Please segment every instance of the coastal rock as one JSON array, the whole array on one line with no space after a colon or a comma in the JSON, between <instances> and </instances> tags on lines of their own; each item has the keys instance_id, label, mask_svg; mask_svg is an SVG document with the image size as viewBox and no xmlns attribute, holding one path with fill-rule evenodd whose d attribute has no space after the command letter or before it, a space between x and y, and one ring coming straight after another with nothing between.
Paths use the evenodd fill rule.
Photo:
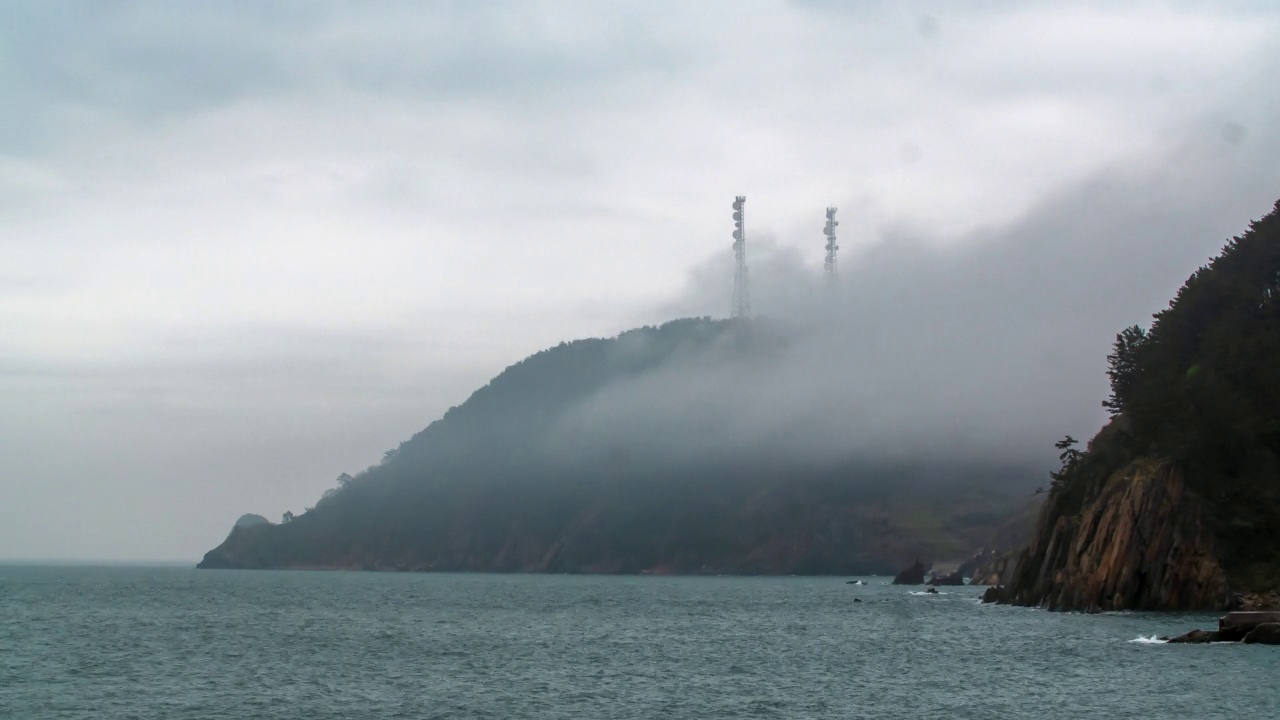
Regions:
<instances>
[{"instance_id":1,"label":"coastal rock","mask_svg":"<svg viewBox=\"0 0 1280 720\"><path fill-rule=\"evenodd\" d=\"M1216 642L1219 641L1219 633L1212 631L1206 631L1197 629L1189 632L1183 635L1172 638L1168 640L1169 643L1186 644L1196 644Z\"/></svg>"},{"instance_id":2,"label":"coastal rock","mask_svg":"<svg viewBox=\"0 0 1280 720\"><path fill-rule=\"evenodd\" d=\"M970 575L969 585L980 585L995 586L1000 585L1016 571L1019 552L1008 552L994 557L978 565Z\"/></svg>"},{"instance_id":3,"label":"coastal rock","mask_svg":"<svg viewBox=\"0 0 1280 720\"><path fill-rule=\"evenodd\" d=\"M895 585L920 585L924 584L925 572L925 566L917 559L914 563L897 574L892 582Z\"/></svg>"},{"instance_id":4,"label":"coastal rock","mask_svg":"<svg viewBox=\"0 0 1280 720\"><path fill-rule=\"evenodd\" d=\"M1280 645L1280 623L1265 623L1259 625L1248 633L1241 641L1246 644L1259 644Z\"/></svg>"},{"instance_id":5,"label":"coastal rock","mask_svg":"<svg viewBox=\"0 0 1280 720\"><path fill-rule=\"evenodd\" d=\"M1068 493L1057 493L1046 502L1040 524L1029 548L1023 552L1003 597L1007 602L1059 610L1091 611L1225 609L1234 602L1225 573L1219 561L1215 539L1203 523L1202 500L1188 492L1182 471L1170 462L1139 458L1110 475L1098 491L1083 499Z\"/></svg>"}]
</instances>

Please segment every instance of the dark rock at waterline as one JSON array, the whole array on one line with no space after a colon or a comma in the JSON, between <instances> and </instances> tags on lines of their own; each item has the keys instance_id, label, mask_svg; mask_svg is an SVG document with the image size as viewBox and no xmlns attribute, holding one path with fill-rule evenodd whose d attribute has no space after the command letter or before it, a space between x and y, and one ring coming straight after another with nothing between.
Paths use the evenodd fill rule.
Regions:
<instances>
[{"instance_id":1,"label":"dark rock at waterline","mask_svg":"<svg viewBox=\"0 0 1280 720\"><path fill-rule=\"evenodd\" d=\"M925 592L931 594L938 594L938 590L934 587L928 587Z\"/></svg>"},{"instance_id":2,"label":"dark rock at waterline","mask_svg":"<svg viewBox=\"0 0 1280 720\"><path fill-rule=\"evenodd\" d=\"M1217 642L1219 641L1219 633L1212 631L1206 631L1197 629L1180 636L1172 638L1167 642L1172 643L1176 643L1195 644Z\"/></svg>"},{"instance_id":3,"label":"dark rock at waterline","mask_svg":"<svg viewBox=\"0 0 1280 720\"><path fill-rule=\"evenodd\" d=\"M920 585L924 584L925 570L924 565L917 559L915 563L898 573L892 582L895 585Z\"/></svg>"},{"instance_id":4,"label":"dark rock at waterline","mask_svg":"<svg viewBox=\"0 0 1280 720\"><path fill-rule=\"evenodd\" d=\"M859 603L864 602L859 598L854 598L853 601L855 603Z\"/></svg>"},{"instance_id":5,"label":"dark rock at waterline","mask_svg":"<svg viewBox=\"0 0 1280 720\"><path fill-rule=\"evenodd\" d=\"M1241 642L1247 644L1259 644L1280 645L1280 623L1271 622L1273 623L1264 623L1259 625L1245 635Z\"/></svg>"}]
</instances>

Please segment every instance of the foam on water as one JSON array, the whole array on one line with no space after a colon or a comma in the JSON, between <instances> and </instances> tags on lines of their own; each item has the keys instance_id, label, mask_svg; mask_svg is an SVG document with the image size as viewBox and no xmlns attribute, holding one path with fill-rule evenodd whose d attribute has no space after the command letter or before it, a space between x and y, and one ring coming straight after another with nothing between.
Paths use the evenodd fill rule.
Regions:
<instances>
[{"instance_id":1,"label":"foam on water","mask_svg":"<svg viewBox=\"0 0 1280 720\"><path fill-rule=\"evenodd\" d=\"M1129 643L1144 644L1165 644L1169 641L1167 639L1163 639L1155 634L1150 635L1152 636L1140 636L1128 641Z\"/></svg>"}]
</instances>

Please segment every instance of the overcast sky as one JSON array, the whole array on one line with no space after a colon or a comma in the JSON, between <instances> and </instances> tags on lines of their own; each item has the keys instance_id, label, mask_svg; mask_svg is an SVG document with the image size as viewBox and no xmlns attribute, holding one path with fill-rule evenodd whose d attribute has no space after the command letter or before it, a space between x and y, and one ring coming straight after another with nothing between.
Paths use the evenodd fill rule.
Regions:
<instances>
[{"instance_id":1,"label":"overcast sky","mask_svg":"<svg viewBox=\"0 0 1280 720\"><path fill-rule=\"evenodd\" d=\"M0 558L198 559L244 511L272 516L311 504L339 473L362 470L512 362L564 339L606 335L679 315L726 314L731 200L747 194L759 313L805 307L787 294L787 277L814 275L821 264L823 207L840 206L842 278L868 332L922 317L906 299L932 287L933 320L994 356L1008 334L1040 331L1019 359L1011 392L1060 386L1035 431L1090 435L1102 418L1104 356L1113 333L1158 311L1191 271L1280 197L1277 67L1280 6L1272 2L599 2L278 3L258 2L0 2ZM891 361L928 375L951 350L935 344ZM963 422L976 397L957 393L944 416Z\"/></svg>"}]
</instances>

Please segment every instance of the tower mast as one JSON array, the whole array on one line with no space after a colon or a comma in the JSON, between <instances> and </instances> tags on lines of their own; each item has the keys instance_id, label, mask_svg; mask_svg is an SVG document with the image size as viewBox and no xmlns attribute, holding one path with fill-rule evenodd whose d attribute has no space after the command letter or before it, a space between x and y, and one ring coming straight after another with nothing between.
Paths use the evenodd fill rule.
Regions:
<instances>
[{"instance_id":1,"label":"tower mast","mask_svg":"<svg viewBox=\"0 0 1280 720\"><path fill-rule=\"evenodd\" d=\"M827 285L833 288L837 277L837 252L839 248L836 239L836 227L839 223L834 219L838 208L834 207L826 207L826 223L823 231L826 238L826 253L824 267Z\"/></svg>"},{"instance_id":2,"label":"tower mast","mask_svg":"<svg viewBox=\"0 0 1280 720\"><path fill-rule=\"evenodd\" d=\"M730 316L734 318L750 316L750 303L746 257L746 239L744 221L744 212L745 196L736 196L733 204L735 227L733 234L734 241L733 246L735 257L735 270L733 290L733 301Z\"/></svg>"}]
</instances>

